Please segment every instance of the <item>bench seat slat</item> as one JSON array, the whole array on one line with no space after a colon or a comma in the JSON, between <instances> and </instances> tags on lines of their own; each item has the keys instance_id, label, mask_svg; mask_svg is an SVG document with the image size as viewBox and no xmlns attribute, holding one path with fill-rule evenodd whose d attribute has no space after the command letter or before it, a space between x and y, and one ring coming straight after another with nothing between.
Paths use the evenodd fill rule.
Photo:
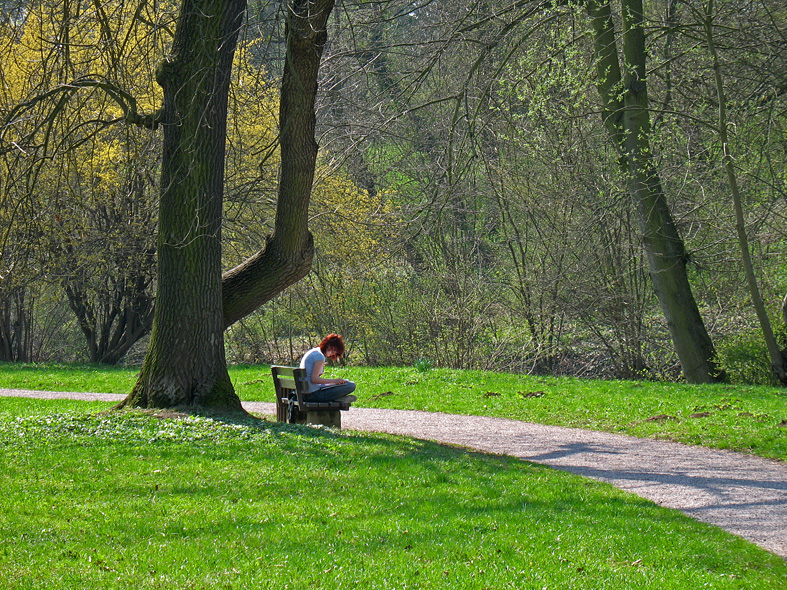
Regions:
<instances>
[{"instance_id":1,"label":"bench seat slat","mask_svg":"<svg viewBox=\"0 0 787 590\"><path fill-rule=\"evenodd\" d=\"M342 409L349 410L351 404L344 402L301 402L300 407L306 409Z\"/></svg>"},{"instance_id":2,"label":"bench seat slat","mask_svg":"<svg viewBox=\"0 0 787 590\"><path fill-rule=\"evenodd\" d=\"M304 401L297 404L303 409L336 409L349 410L351 406L351 403L345 402L329 401L331 402L314 402ZM283 403L288 403L290 398L282 396L281 401Z\"/></svg>"}]
</instances>

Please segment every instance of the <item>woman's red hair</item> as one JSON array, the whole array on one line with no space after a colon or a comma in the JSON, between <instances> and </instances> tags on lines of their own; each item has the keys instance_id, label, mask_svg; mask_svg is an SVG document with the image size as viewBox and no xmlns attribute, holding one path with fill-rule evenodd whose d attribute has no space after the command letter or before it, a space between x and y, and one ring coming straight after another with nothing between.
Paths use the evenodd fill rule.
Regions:
<instances>
[{"instance_id":1,"label":"woman's red hair","mask_svg":"<svg viewBox=\"0 0 787 590\"><path fill-rule=\"evenodd\" d=\"M332 333L322 339L319 345L320 350L325 354L328 350L332 349L336 351L339 357L343 356L345 352L345 345L342 336L338 334Z\"/></svg>"}]
</instances>

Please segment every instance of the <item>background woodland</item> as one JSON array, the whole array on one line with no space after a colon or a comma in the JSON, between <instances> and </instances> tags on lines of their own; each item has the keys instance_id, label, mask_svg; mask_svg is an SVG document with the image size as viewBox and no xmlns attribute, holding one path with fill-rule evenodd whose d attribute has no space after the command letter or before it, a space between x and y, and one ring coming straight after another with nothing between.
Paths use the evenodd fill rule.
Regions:
<instances>
[{"instance_id":1,"label":"background woodland","mask_svg":"<svg viewBox=\"0 0 787 590\"><path fill-rule=\"evenodd\" d=\"M310 214L316 249L311 274L233 326L225 334L228 361L250 363L292 362L323 333L343 333L351 364L439 366L592 377L677 380L682 372L651 279L641 217L632 201L628 173L609 131L606 110L620 90L601 91L605 80L594 10L611 4L462 0L346 0L332 10L321 70L317 114L319 157ZM0 33L0 111L5 122L0 149L0 361L139 363L153 319L156 272L156 218L161 147L161 132L124 124L123 103L142 113L161 99L155 74L172 38L178 3L167 0L4 0ZM773 358L755 303L760 299L780 349L787 344L781 305L787 291L785 256L787 199L787 9L781 1L646 0L642 57L648 93L649 156L685 250L683 257L691 289L722 368L735 383L774 383ZM223 256L228 269L251 255L272 231L278 166L278 85L284 58L282 4L271 0L249 0L233 69L226 161ZM625 29L630 1L610 10L615 34ZM619 37L626 67L630 48ZM749 276L742 251L752 259Z\"/></svg>"}]
</instances>

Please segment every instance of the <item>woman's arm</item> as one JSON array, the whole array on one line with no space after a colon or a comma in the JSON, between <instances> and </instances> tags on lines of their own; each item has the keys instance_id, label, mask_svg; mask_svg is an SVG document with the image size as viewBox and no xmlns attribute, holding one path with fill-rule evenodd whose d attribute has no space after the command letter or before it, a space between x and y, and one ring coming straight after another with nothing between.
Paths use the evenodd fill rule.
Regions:
<instances>
[{"instance_id":1,"label":"woman's arm","mask_svg":"<svg viewBox=\"0 0 787 590\"><path fill-rule=\"evenodd\" d=\"M313 384L328 385L338 385L346 383L346 380L342 379L326 379L321 377L324 370L325 361L318 361L314 363L310 377L310 379Z\"/></svg>"}]
</instances>

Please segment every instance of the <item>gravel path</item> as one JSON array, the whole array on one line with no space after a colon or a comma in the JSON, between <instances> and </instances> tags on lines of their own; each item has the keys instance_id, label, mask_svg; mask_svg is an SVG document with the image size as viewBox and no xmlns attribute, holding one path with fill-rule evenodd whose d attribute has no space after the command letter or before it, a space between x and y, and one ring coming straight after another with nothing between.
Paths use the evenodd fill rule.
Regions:
<instances>
[{"instance_id":1,"label":"gravel path","mask_svg":"<svg viewBox=\"0 0 787 590\"><path fill-rule=\"evenodd\" d=\"M350 430L387 432L471 448L490 453L509 455L603 481L705 522L721 527L787 559L787 464L737 453L600 432L540 425L504 419L441 414L413 411L354 408L343 414L343 428ZM49 399L76 399L119 402L123 395L36 392L0 389L0 396L19 396ZM247 411L262 414L275 414L274 403L244 402Z\"/></svg>"}]
</instances>

